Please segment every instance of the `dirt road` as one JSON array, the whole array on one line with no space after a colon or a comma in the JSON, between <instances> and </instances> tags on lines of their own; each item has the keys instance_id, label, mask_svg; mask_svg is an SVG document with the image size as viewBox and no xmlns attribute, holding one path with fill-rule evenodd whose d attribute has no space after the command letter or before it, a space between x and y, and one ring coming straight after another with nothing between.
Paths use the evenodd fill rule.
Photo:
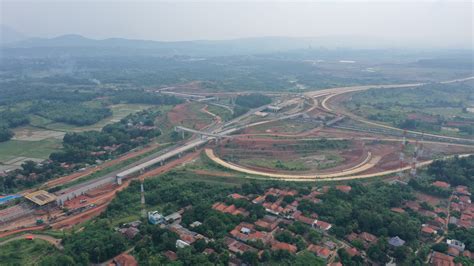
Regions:
<instances>
[{"instance_id":1,"label":"dirt road","mask_svg":"<svg viewBox=\"0 0 474 266\"><path fill-rule=\"evenodd\" d=\"M27 240L26 239L27 236L31 236L35 239L40 239L48 242L55 246L57 248L61 250L63 249L63 246L61 244L61 239L58 239L48 235L36 234L21 234L23 235L16 236L2 242L0 242L0 246L5 245L10 242L23 239Z\"/></svg>"},{"instance_id":2,"label":"dirt road","mask_svg":"<svg viewBox=\"0 0 474 266\"><path fill-rule=\"evenodd\" d=\"M212 149L205 149L205 154L214 162L224 167L238 172L270 178L275 178L286 181L339 181L346 180L361 179L382 176L397 173L401 171L406 171L411 169L411 165L401 168L362 175L353 175L365 171L375 166L381 158L377 157L372 158L370 161L359 167L354 169L337 173L322 175L314 175L310 176L306 175L295 175L272 173L253 170L233 164L224 161L215 155ZM431 164L435 160L428 160L417 164L417 168ZM465 157L473 154L464 154L457 156L461 157ZM442 159L452 158L454 156L447 156Z\"/></svg>"}]
</instances>

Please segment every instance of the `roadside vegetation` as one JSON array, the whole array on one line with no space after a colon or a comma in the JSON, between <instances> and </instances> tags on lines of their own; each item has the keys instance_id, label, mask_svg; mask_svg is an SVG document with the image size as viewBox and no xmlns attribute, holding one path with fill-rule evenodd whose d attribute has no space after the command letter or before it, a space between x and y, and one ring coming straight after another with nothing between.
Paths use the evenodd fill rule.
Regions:
<instances>
[{"instance_id":1,"label":"roadside vegetation","mask_svg":"<svg viewBox=\"0 0 474 266\"><path fill-rule=\"evenodd\" d=\"M51 244L43 240L36 239L30 240L22 239L20 240L15 240L4 245L0 246L0 264L5 265L39 265L43 266L52 265L73 265L68 263L74 262L68 257L63 255Z\"/></svg>"},{"instance_id":2,"label":"roadside vegetation","mask_svg":"<svg viewBox=\"0 0 474 266\"><path fill-rule=\"evenodd\" d=\"M88 165L96 164L97 162L112 159L137 147L147 145L153 139L161 135L161 130L159 126L155 124L155 120L163 114L158 110L149 109L133 114L129 115L118 122L106 126L100 131L88 131L76 133L69 133L64 136L63 141L63 149L53 153L49 156L50 160L40 164L32 161L27 161L22 164L21 168L10 172L5 175L0 176L0 191L3 193L10 193L23 189L32 187L45 182L53 178L76 171Z\"/></svg>"},{"instance_id":3,"label":"roadside vegetation","mask_svg":"<svg viewBox=\"0 0 474 266\"><path fill-rule=\"evenodd\" d=\"M470 137L474 136L474 110L472 105L474 98L474 82L468 80L467 82L448 84L428 84L421 87L402 89L376 89L354 94L351 100L346 102L346 106L352 111L369 119L383 122L402 129L422 131L433 133Z\"/></svg>"}]
</instances>

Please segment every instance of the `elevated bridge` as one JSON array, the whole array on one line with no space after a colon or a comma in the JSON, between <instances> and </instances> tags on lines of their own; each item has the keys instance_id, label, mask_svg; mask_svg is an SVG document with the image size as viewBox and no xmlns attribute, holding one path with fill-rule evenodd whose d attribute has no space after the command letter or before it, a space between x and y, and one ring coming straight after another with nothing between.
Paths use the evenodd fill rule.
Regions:
<instances>
[{"instance_id":1,"label":"elevated bridge","mask_svg":"<svg viewBox=\"0 0 474 266\"><path fill-rule=\"evenodd\" d=\"M197 130L184 127L180 126L175 126L174 131L179 132L188 132L202 136L205 136L217 138L221 138L225 137L225 135L217 133L208 132L202 131Z\"/></svg>"}]
</instances>

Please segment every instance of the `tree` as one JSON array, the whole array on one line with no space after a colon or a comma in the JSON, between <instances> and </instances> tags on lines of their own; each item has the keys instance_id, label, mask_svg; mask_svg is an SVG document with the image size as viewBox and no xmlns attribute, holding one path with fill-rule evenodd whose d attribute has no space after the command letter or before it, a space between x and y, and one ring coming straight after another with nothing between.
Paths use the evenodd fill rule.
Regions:
<instances>
[{"instance_id":1,"label":"tree","mask_svg":"<svg viewBox=\"0 0 474 266\"><path fill-rule=\"evenodd\" d=\"M275 196L276 195L270 194L265 197L265 201L270 202L275 202L279 199Z\"/></svg>"},{"instance_id":2,"label":"tree","mask_svg":"<svg viewBox=\"0 0 474 266\"><path fill-rule=\"evenodd\" d=\"M307 251L303 251L299 253L298 254L293 264L294 265L301 266L312 265L317 266L321 266L326 265L326 264L323 259L320 258L315 255L314 254Z\"/></svg>"},{"instance_id":3,"label":"tree","mask_svg":"<svg viewBox=\"0 0 474 266\"><path fill-rule=\"evenodd\" d=\"M207 247L207 243L206 242L204 239L198 239L193 245L197 252L203 252L206 247Z\"/></svg>"},{"instance_id":4,"label":"tree","mask_svg":"<svg viewBox=\"0 0 474 266\"><path fill-rule=\"evenodd\" d=\"M448 245L446 243L442 242L441 243L437 243L432 246L432 248L435 252L436 251L443 253L447 252L448 248Z\"/></svg>"},{"instance_id":5,"label":"tree","mask_svg":"<svg viewBox=\"0 0 474 266\"><path fill-rule=\"evenodd\" d=\"M39 264L41 266L64 266L77 265L72 257L62 254L55 254L57 255L47 256L40 261Z\"/></svg>"},{"instance_id":6,"label":"tree","mask_svg":"<svg viewBox=\"0 0 474 266\"><path fill-rule=\"evenodd\" d=\"M241 256L242 260L247 263L251 265L257 265L258 263L258 254L255 252L249 251L245 251Z\"/></svg>"}]
</instances>

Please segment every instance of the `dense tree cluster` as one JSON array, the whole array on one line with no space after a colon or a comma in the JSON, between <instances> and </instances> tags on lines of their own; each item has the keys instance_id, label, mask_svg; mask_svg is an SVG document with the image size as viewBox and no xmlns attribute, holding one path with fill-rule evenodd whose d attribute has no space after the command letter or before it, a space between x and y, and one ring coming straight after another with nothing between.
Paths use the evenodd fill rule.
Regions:
<instances>
[{"instance_id":1,"label":"dense tree cluster","mask_svg":"<svg viewBox=\"0 0 474 266\"><path fill-rule=\"evenodd\" d=\"M415 189L435 196L447 198L451 195L451 189L442 188L431 185L435 181L443 181L455 186L462 185L467 186L471 193L474 192L474 177L472 174L474 171L474 156L465 157L457 157L447 160L437 160L430 164L426 170L420 173L419 178L410 180L408 184Z\"/></svg>"},{"instance_id":2,"label":"dense tree cluster","mask_svg":"<svg viewBox=\"0 0 474 266\"><path fill-rule=\"evenodd\" d=\"M47 181L52 178L62 175L74 170L77 170L77 167L70 169L65 169L57 162L51 162L40 164L38 164L32 161L25 161L21 166L22 168L10 172L4 176L0 176L0 193L10 193L14 192L19 189L28 188L32 187L35 185L43 183Z\"/></svg>"},{"instance_id":3,"label":"dense tree cluster","mask_svg":"<svg viewBox=\"0 0 474 266\"><path fill-rule=\"evenodd\" d=\"M271 98L265 95L256 93L256 94L241 95L236 98L235 103L243 107L250 108L254 108L262 106L271 103Z\"/></svg>"},{"instance_id":4,"label":"dense tree cluster","mask_svg":"<svg viewBox=\"0 0 474 266\"><path fill-rule=\"evenodd\" d=\"M8 110L4 111L0 111L0 142L6 141L13 137L14 133L12 132L11 128L13 128L24 125L29 123L29 121L28 117L24 114L20 112L16 112Z\"/></svg>"},{"instance_id":5,"label":"dense tree cluster","mask_svg":"<svg viewBox=\"0 0 474 266\"><path fill-rule=\"evenodd\" d=\"M464 185L474 189L474 157L472 154L471 156L462 158L456 157L450 160L438 160L429 165L427 172L433 179L438 180L444 181L454 186L460 185Z\"/></svg>"},{"instance_id":6,"label":"dense tree cluster","mask_svg":"<svg viewBox=\"0 0 474 266\"><path fill-rule=\"evenodd\" d=\"M29 101L35 101L39 99L48 101L71 102L82 102L89 101L103 94L96 92L91 86L86 90L80 86L68 86L61 84L62 85L41 84L37 83L33 80L28 80L26 79L21 81L17 80L0 84L2 88L0 91L0 105L11 105ZM67 75L62 77L67 78Z\"/></svg>"},{"instance_id":7,"label":"dense tree cluster","mask_svg":"<svg viewBox=\"0 0 474 266\"><path fill-rule=\"evenodd\" d=\"M154 93L145 92L140 90L124 90L118 91L113 93L111 99L113 103L126 103L143 104L166 105L175 105L180 103L183 101L178 98L174 96L165 95L161 95Z\"/></svg>"},{"instance_id":8,"label":"dense tree cluster","mask_svg":"<svg viewBox=\"0 0 474 266\"><path fill-rule=\"evenodd\" d=\"M97 159L107 159L116 154L120 154L138 146L148 143L150 139L158 136L162 133L159 128L154 126L154 119L161 114L159 111L146 110L129 115L118 122L105 126L100 132L96 131L89 131L77 133L68 133L64 136L63 141L64 150L50 154L50 157L54 161L74 163L84 163L82 162L92 163ZM106 152L105 147L115 146L119 147L114 152Z\"/></svg>"},{"instance_id":9,"label":"dense tree cluster","mask_svg":"<svg viewBox=\"0 0 474 266\"><path fill-rule=\"evenodd\" d=\"M31 107L31 112L38 115L46 118L56 122L61 122L73 125L80 126L92 125L105 118L112 115L112 111L107 107L93 107L78 103L52 102L47 102L43 101Z\"/></svg>"},{"instance_id":10,"label":"dense tree cluster","mask_svg":"<svg viewBox=\"0 0 474 266\"><path fill-rule=\"evenodd\" d=\"M418 237L419 229L421 225L417 220L412 218L405 214L399 214L389 211L393 207L400 207L404 200L413 198L409 187L397 185L389 185L378 183L367 186L363 186L359 184L353 184L352 190L348 193L344 193L337 190L331 190L322 197L322 203L316 204L306 201L302 201L298 209L304 212L316 212L322 220L328 221L334 224L332 231L338 236L342 237L353 231L363 231L371 233L377 236L398 236L408 241L413 241Z\"/></svg>"}]
</instances>

